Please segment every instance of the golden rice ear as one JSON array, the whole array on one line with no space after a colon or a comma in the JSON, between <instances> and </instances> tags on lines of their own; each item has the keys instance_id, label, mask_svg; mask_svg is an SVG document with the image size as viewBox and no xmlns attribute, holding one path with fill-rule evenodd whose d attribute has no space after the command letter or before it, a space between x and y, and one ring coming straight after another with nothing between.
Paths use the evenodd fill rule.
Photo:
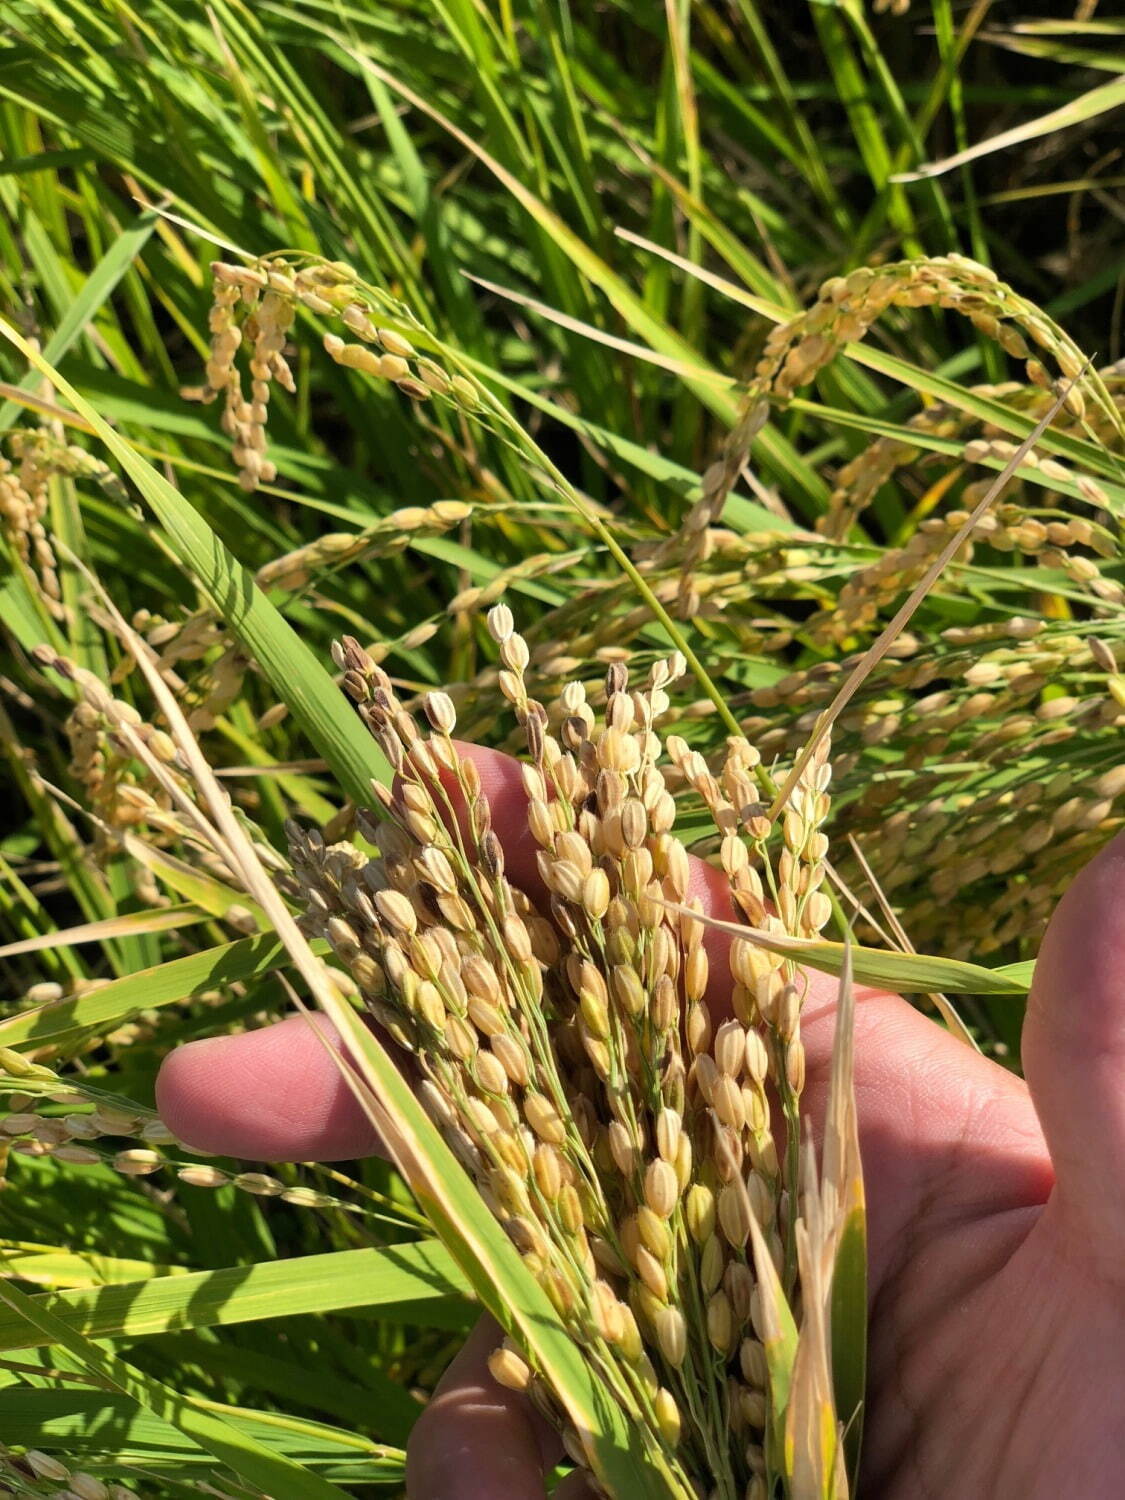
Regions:
<instances>
[{"instance_id":1,"label":"golden rice ear","mask_svg":"<svg viewBox=\"0 0 1125 1500\"><path fill-rule=\"evenodd\" d=\"M963 544L970 536L1063 407L1069 395L1090 370L1090 362L1067 345L1067 382L1024 441L1014 448L1001 472L991 481L975 506L942 548L928 569L891 620L856 665L827 708L818 718L812 733L771 806L770 818L778 817L810 761L840 715L895 642Z\"/></svg>"},{"instance_id":2,"label":"golden rice ear","mask_svg":"<svg viewBox=\"0 0 1125 1500\"><path fill-rule=\"evenodd\" d=\"M229 437L241 487L250 492L276 479L276 467L267 456L266 424L273 385L294 394L297 385L284 351L298 309L335 320L351 338L329 331L322 335L322 346L334 363L378 380L391 382L415 403L436 397L468 410L479 404L475 383L431 358L422 357L402 330L376 324L397 321L413 330L413 321L384 293L363 283L350 268L336 261L293 265L277 255L244 266L223 260L212 262L213 292L209 321L211 341L202 398L206 402L223 397L222 427ZM244 358L250 378L249 392L245 388L239 358ZM292 558L287 581L297 576Z\"/></svg>"},{"instance_id":3,"label":"golden rice ear","mask_svg":"<svg viewBox=\"0 0 1125 1500\"><path fill-rule=\"evenodd\" d=\"M565 685L555 721L527 697L528 649L509 612L498 607L488 621L500 652L500 689L530 733L527 818L550 916L532 917L527 898L510 886L477 769L448 738L453 710L440 692L422 700L429 733L405 711L390 680L349 640L335 650L345 685L399 776L381 800L389 822L372 830L377 859L293 827L290 836L295 885L312 923L356 981L370 1010L424 1075L419 1098L475 1184L479 1206L496 1218L605 1393L635 1430L663 1482L684 1490L710 1481L737 1493L783 1469L786 1396L798 1337L786 1299L798 1273L796 1246L780 1205L799 1200L798 1154L781 1163L769 1127L767 1079L781 1080L787 1109L796 1121L803 1078L799 974L784 954L765 963L755 1009L714 1027L703 999L711 976L700 912L668 902L689 889L691 867L659 769L662 746L653 726L680 661L652 671L645 689L630 689L625 663L611 660L600 721L580 684ZM782 824L745 827L781 909L771 928L806 931L824 868L828 773L825 741ZM672 751L729 839L737 838L747 776L761 760L739 736L717 776L682 744ZM570 1451L599 1473L598 1459L526 1327L517 1327L530 1391L569 1435ZM390 1146L443 1234L453 1234L453 1219L399 1123ZM760 892L762 875L728 849L725 867L735 891ZM500 1379L525 1379L509 1357L496 1359ZM729 1410L740 1443L713 1421ZM340 1017L362 1053L360 1022ZM708 1453L708 1476L693 1469L697 1453ZM449 786L459 786L460 816L453 816Z\"/></svg>"}]
</instances>

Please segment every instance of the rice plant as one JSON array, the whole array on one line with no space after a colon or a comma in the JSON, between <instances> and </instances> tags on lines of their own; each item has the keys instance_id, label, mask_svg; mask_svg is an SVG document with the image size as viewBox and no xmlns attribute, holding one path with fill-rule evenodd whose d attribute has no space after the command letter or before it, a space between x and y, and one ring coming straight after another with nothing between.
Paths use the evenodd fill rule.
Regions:
<instances>
[{"instance_id":1,"label":"rice plant","mask_svg":"<svg viewBox=\"0 0 1125 1500\"><path fill-rule=\"evenodd\" d=\"M573 1465L606 1494L792 1498L862 1493L864 1217L850 1080L851 982L907 993L964 1040L1012 1068L1035 950L1060 891L1121 824L1123 385L1118 180L1102 135L1121 96L1112 20L1017 21L1001 7L811 5L647 6L242 3L10 6L0 60L1 733L8 816L0 840L0 919L9 1004L0 1022L4 1278L0 1298L0 1488L19 1497L310 1496L402 1491L409 1432L479 1306L499 1320L491 1372L546 1413ZM337 1063L392 1159L321 1164L217 1157L178 1140L154 1107L157 1069L186 1040L251 1032L296 1007L349 1040ZM837 976L840 1002L831 1102L818 1151L808 1144L800 1012L814 972ZM477 746L516 756L525 817L497 835Z\"/></svg>"}]
</instances>

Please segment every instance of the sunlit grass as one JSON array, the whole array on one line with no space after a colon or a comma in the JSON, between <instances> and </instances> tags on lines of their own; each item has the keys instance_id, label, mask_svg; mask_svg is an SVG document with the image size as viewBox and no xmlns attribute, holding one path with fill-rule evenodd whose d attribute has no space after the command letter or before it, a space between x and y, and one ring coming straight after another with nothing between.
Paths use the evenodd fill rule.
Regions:
<instances>
[{"instance_id":1,"label":"sunlit grass","mask_svg":"<svg viewBox=\"0 0 1125 1500\"><path fill-rule=\"evenodd\" d=\"M151 1111L155 1070L171 1046L287 1013L289 963L228 833L211 843L193 811L198 791L106 599L130 622L179 705L257 858L276 875L291 814L341 835L387 764L332 679L331 640L356 635L406 698L447 684L468 738L512 744L485 613L503 596L526 627L529 687L550 706L569 679L596 685L625 653L637 677L678 647L698 674L660 726L712 758L736 726L760 749L767 802L843 682L1069 381L1066 404L833 727L833 918L801 957L839 971L853 890L865 906L850 959L857 977L952 996L976 1044L1012 1064L1029 970L1048 909L1073 872L1121 823L1122 439L1120 217L1105 133L1121 94L1116 27L990 21L986 8L811 6L798 23L783 5L502 6L326 3L95 6L11 4L0 59L0 310L13 335L0 356L1 739L8 815L0 839L0 958L11 1003L0 1020L9 1300L0 1314L1 1444L46 1452L39 1480L9 1464L13 1494L54 1493L53 1461L160 1498L223 1491L325 1496L399 1485L410 1422L471 1317L464 1264L428 1239L398 1174L367 1161L333 1179L313 1168L191 1158ZM296 306L265 411L233 434L205 395L215 259L291 272L325 257L352 289L340 304ZM681 786L677 828L696 853L720 853L700 796ZM235 357L253 396L247 332Z\"/></svg>"}]
</instances>

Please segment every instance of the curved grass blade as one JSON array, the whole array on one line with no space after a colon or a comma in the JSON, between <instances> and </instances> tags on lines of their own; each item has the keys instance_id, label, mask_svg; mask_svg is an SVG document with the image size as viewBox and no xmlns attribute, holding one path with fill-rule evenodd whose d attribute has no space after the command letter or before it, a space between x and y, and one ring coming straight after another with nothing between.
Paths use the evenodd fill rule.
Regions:
<instances>
[{"instance_id":1,"label":"curved grass blade","mask_svg":"<svg viewBox=\"0 0 1125 1500\"><path fill-rule=\"evenodd\" d=\"M143 214L117 238L93 269L66 312L43 352L43 358L49 365L57 364L72 346L129 269L152 234L158 215L151 211ZM0 431L9 428L19 415L21 403L18 398L35 382L28 377L12 389L12 394L0 408Z\"/></svg>"},{"instance_id":2,"label":"curved grass blade","mask_svg":"<svg viewBox=\"0 0 1125 1500\"><path fill-rule=\"evenodd\" d=\"M35 937L0 947L0 959L43 950L136 935L154 933L186 927L205 920L207 915L190 906L182 906L125 914L61 931L44 933Z\"/></svg>"},{"instance_id":3,"label":"curved grass blade","mask_svg":"<svg viewBox=\"0 0 1125 1500\"><path fill-rule=\"evenodd\" d=\"M117 835L126 851L174 892L200 910L214 917L224 918L232 906L238 906L250 912L261 926L267 925L264 914L249 898L214 877L135 835L125 832Z\"/></svg>"},{"instance_id":4,"label":"curved grass blade","mask_svg":"<svg viewBox=\"0 0 1125 1500\"><path fill-rule=\"evenodd\" d=\"M0 1020L0 1046L15 1047L25 1043L59 1045L94 1031L111 1029L138 1011L168 1005L216 987L261 976L289 962L285 949L273 933L265 933L180 958L121 978L87 994L41 1005Z\"/></svg>"},{"instance_id":5,"label":"curved grass blade","mask_svg":"<svg viewBox=\"0 0 1125 1500\"><path fill-rule=\"evenodd\" d=\"M410 1304L412 1321L425 1324L425 1303L466 1296L468 1284L450 1255L437 1241L424 1241L379 1249L358 1249L306 1256L291 1260L194 1272L169 1267L171 1273L112 1285L37 1294L29 1300L74 1333L90 1339L137 1338L176 1330L229 1326L275 1318ZM55 1340L10 1309L0 1309L0 1351L48 1345ZM0 1266L10 1272L9 1258L0 1251Z\"/></svg>"},{"instance_id":6,"label":"curved grass blade","mask_svg":"<svg viewBox=\"0 0 1125 1500\"><path fill-rule=\"evenodd\" d=\"M0 1433L0 1442L54 1451L66 1459L81 1454L85 1465L96 1471L102 1459L114 1475L121 1466L134 1467L147 1495L157 1474L164 1484L181 1476L191 1487L185 1495L196 1496L214 1460L210 1454L176 1429L123 1396L85 1389L14 1386L4 1389ZM306 1419L201 1401L199 1407L220 1416L227 1426L290 1467L316 1473L325 1494L348 1494L327 1484L330 1479L345 1484L397 1484L403 1481L405 1453L336 1427ZM234 1481L227 1479L221 1490L203 1490L228 1496ZM293 1490L274 1489L270 1494L288 1500ZM238 1485L237 1496L261 1495L259 1489L248 1492Z\"/></svg>"},{"instance_id":7,"label":"curved grass blade","mask_svg":"<svg viewBox=\"0 0 1125 1500\"><path fill-rule=\"evenodd\" d=\"M772 1471L777 1472L784 1467L785 1433L794 1363L798 1344L798 1328L764 1235L755 1217L752 1213L748 1218L755 1271L758 1278L762 1321L761 1336L769 1375L770 1421L767 1433L767 1455Z\"/></svg>"},{"instance_id":8,"label":"curved grass blade","mask_svg":"<svg viewBox=\"0 0 1125 1500\"><path fill-rule=\"evenodd\" d=\"M1049 135L1113 110L1125 103L1125 78L1115 78L1090 90L1059 108L985 140L943 159L925 164L913 171L894 175L893 181L903 183L931 178L995 152Z\"/></svg>"},{"instance_id":9,"label":"curved grass blade","mask_svg":"<svg viewBox=\"0 0 1125 1500\"><path fill-rule=\"evenodd\" d=\"M953 993L1025 995L1030 983L1030 965L1018 964L992 969L966 961L922 954L890 952L822 939L804 939L778 934L696 913L690 914L705 925L746 940L812 968L838 976L842 974L850 951L855 981L900 994L927 994L936 990ZM672 909L689 915L688 908L669 902Z\"/></svg>"},{"instance_id":10,"label":"curved grass blade","mask_svg":"<svg viewBox=\"0 0 1125 1500\"><path fill-rule=\"evenodd\" d=\"M296 1462L270 1451L243 1429L236 1428L195 1399L181 1395L154 1378L139 1371L75 1331L36 1300L19 1291L8 1282L0 1281L0 1301L48 1342L64 1350L81 1370L115 1393L126 1397L184 1434L193 1443L269 1494L284 1495L287 1500L346 1500L344 1492Z\"/></svg>"},{"instance_id":11,"label":"curved grass blade","mask_svg":"<svg viewBox=\"0 0 1125 1500\"><path fill-rule=\"evenodd\" d=\"M52 1291L63 1289L96 1288L166 1277L186 1276L190 1273L186 1267L155 1263L143 1260L104 1255L91 1251L66 1252L54 1246L19 1240L0 1240L0 1268L15 1280L41 1286ZM8 1315L0 1310L0 1328L5 1326Z\"/></svg>"}]
</instances>

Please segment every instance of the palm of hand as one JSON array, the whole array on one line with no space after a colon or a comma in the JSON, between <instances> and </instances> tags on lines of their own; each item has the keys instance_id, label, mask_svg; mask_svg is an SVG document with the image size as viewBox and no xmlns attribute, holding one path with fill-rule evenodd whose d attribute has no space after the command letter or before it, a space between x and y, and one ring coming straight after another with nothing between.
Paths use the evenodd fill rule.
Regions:
<instances>
[{"instance_id":1,"label":"palm of hand","mask_svg":"<svg viewBox=\"0 0 1125 1500\"><path fill-rule=\"evenodd\" d=\"M1115 911L1125 874L1125 847L1110 848L1084 872L1060 906L1044 944L1024 1034L1024 1062L1032 1088L974 1056L889 996L869 997L861 1006L857 1030L865 1168L871 1218L872 1322L863 1494L886 1500L955 1496L968 1500L1050 1500L1063 1495L1102 1500L1125 1495L1125 1114L1125 924Z\"/></svg>"},{"instance_id":2,"label":"palm of hand","mask_svg":"<svg viewBox=\"0 0 1125 1500\"><path fill-rule=\"evenodd\" d=\"M857 1090L869 1212L872 1312L863 1494L877 1500L1057 1500L1114 1500L1125 1493L1125 922L1116 897L1125 882L1125 846L1112 846L1085 871L1060 906L1044 944L1024 1038L1024 1060L1032 1088L969 1051L893 995L861 994L856 1023ZM168 1059L158 1085L159 1106L172 1128L199 1148L261 1160L359 1155L373 1146L369 1125L303 1019L295 1018L259 1032L188 1045ZM521 1399L491 1383L485 1365L495 1334L486 1328L471 1340L414 1429L408 1479L413 1500L536 1500L558 1451ZM809 1066L806 1105L815 1119L823 1103L833 1028L833 982L816 977L802 1026ZM506 758L474 752L515 875L531 854L521 848L518 779ZM700 867L698 889L709 900L716 884ZM588 1495L579 1482L566 1483L566 1500Z\"/></svg>"},{"instance_id":3,"label":"palm of hand","mask_svg":"<svg viewBox=\"0 0 1125 1500\"><path fill-rule=\"evenodd\" d=\"M971 1500L1050 1500L1066 1494L1100 1500L1125 1494L1125 1302L1122 1278L1095 1256L1082 1224L1052 1191L1051 1165L1026 1092L983 1064L964 1070L954 1088L941 1074L963 1060L933 1057L937 1076L907 1075L888 1103L901 1112L882 1140L866 1144L872 1229L872 1319L863 1494L886 1500L955 1496ZM882 1164L895 1191L888 1197L878 1174Z\"/></svg>"}]
</instances>

